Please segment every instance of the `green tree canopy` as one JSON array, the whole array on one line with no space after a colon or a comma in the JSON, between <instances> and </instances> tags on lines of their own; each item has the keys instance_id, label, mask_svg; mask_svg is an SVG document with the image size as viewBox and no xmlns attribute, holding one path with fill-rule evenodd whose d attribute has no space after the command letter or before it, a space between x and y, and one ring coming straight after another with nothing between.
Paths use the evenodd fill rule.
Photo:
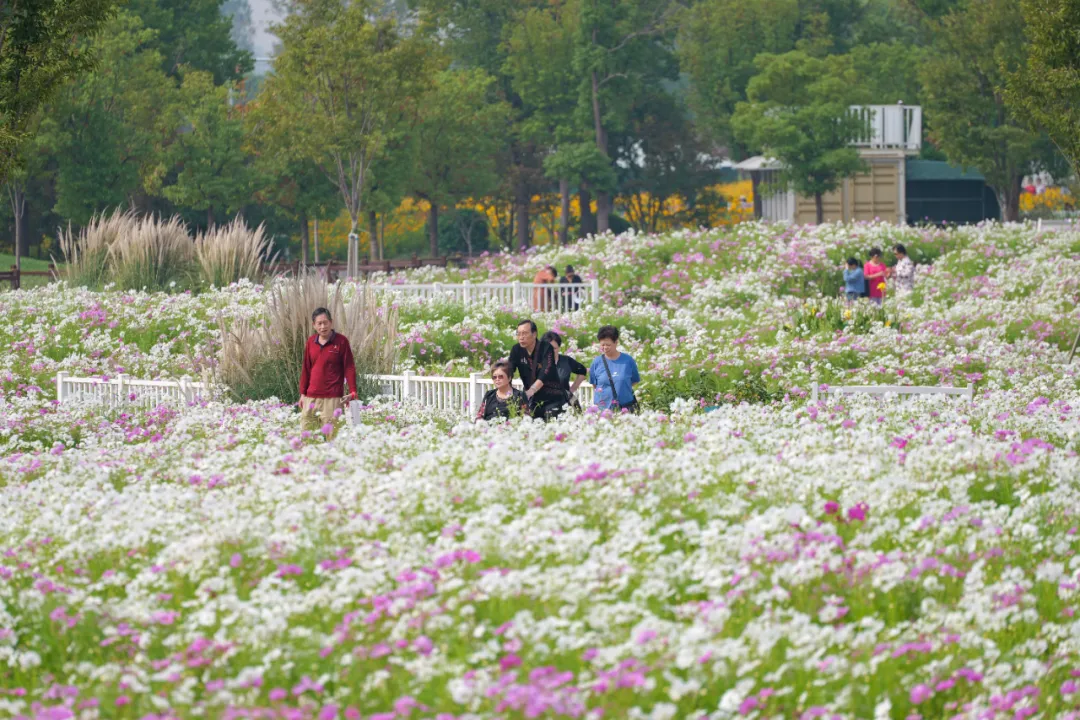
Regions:
<instances>
[{"instance_id":1,"label":"green tree canopy","mask_svg":"<svg viewBox=\"0 0 1080 720\"><path fill-rule=\"evenodd\" d=\"M842 180L859 172L864 166L855 149L849 145L859 130L859 123L849 111L849 106L859 101L857 74L850 56L813 57L800 49L781 55L762 55L756 61L760 71L748 84L748 102L738 104L732 123L737 138L749 146L759 148L783 164L782 179L797 192L815 198L818 223L823 221L823 196L839 187Z\"/></svg>"},{"instance_id":2,"label":"green tree canopy","mask_svg":"<svg viewBox=\"0 0 1080 720\"><path fill-rule=\"evenodd\" d=\"M4 179L16 155L19 143L24 139L28 124L45 101L65 82L90 68L94 59L84 45L73 40L93 36L107 20L116 5L116 0L0 0L0 179Z\"/></svg>"},{"instance_id":3,"label":"green tree canopy","mask_svg":"<svg viewBox=\"0 0 1080 720\"><path fill-rule=\"evenodd\" d=\"M920 72L923 89L923 100L931 138L954 164L977 168L998 195L1006 220L1018 220L1022 178L1045 156L1043 138L1024 123L1006 102L1003 91L1008 74L1022 71L1026 63L1023 13L1016 0L969 0L965 6L946 15L936 24L935 43Z\"/></svg>"},{"instance_id":4,"label":"green tree canopy","mask_svg":"<svg viewBox=\"0 0 1080 720\"><path fill-rule=\"evenodd\" d=\"M1015 112L1046 132L1069 163L1074 176L1080 179L1080 0L1022 0L1021 7L1025 21L1028 41L1026 63L1008 76L1006 97Z\"/></svg>"},{"instance_id":5,"label":"green tree canopy","mask_svg":"<svg viewBox=\"0 0 1080 720\"><path fill-rule=\"evenodd\" d=\"M127 0L127 9L140 17L146 26L155 30L163 68L169 74L178 77L185 66L213 74L215 84L239 80L254 67L251 52L239 48L234 39L232 17L222 13L223 0Z\"/></svg>"}]
</instances>

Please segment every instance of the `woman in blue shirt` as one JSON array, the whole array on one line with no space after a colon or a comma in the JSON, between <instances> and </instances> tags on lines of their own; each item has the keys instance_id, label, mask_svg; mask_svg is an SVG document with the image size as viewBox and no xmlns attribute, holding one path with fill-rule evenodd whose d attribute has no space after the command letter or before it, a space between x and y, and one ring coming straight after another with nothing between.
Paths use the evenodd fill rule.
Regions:
<instances>
[{"instance_id":1,"label":"woman in blue shirt","mask_svg":"<svg viewBox=\"0 0 1080 720\"><path fill-rule=\"evenodd\" d=\"M634 359L618 350L619 329L608 325L600 328L597 335L602 355L593 361L589 372L590 380L594 388L594 402L596 406L603 409L637 411L638 405L633 386L640 382L640 375Z\"/></svg>"}]
</instances>

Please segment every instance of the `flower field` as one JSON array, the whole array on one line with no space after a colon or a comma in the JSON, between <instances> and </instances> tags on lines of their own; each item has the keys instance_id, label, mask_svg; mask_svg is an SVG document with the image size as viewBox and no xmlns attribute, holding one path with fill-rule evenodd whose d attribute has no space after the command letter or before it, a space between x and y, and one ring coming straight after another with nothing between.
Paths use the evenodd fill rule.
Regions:
<instances>
[{"instance_id":1,"label":"flower field","mask_svg":"<svg viewBox=\"0 0 1080 720\"><path fill-rule=\"evenodd\" d=\"M619 324L641 368L648 413L612 418L591 413L550 423L475 424L413 406L374 401L331 442L301 433L295 411L272 402L142 410L53 403L54 374L149 377L212 373L218 348L217 317L259 316L264 290L247 283L197 295L93 292L54 285L0 297L0 704L0 717L413 719L564 718L1080 718L1080 383L1065 359L1079 320L1080 236L998 225L945 232L870 226L780 230L749 224L722 231L594 239L566 248L487 258L465 271L416 271L409 279L528 279L540 264L572 262L584 277L600 276L605 304L560 318L538 317L541 326L563 329L581 360L593 353L588 339L601 323ZM509 349L516 315L510 308L409 303L401 303L404 365L432 373L468 373ZM835 301L842 259L899 241L920 265L914 293L874 309ZM823 382L976 385L975 401L929 397L902 403L859 397L807 402L813 379Z\"/></svg>"}]
</instances>

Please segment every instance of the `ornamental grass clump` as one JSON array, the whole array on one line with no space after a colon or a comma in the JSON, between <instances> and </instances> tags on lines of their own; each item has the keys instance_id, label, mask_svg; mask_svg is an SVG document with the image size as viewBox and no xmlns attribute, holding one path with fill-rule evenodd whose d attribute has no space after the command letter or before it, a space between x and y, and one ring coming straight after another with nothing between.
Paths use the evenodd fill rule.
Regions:
<instances>
[{"instance_id":1,"label":"ornamental grass clump","mask_svg":"<svg viewBox=\"0 0 1080 720\"><path fill-rule=\"evenodd\" d=\"M118 209L111 215L100 214L92 218L89 224L76 234L69 223L67 229L60 228L58 233L59 245L64 258L63 264L52 259L57 268L57 275L72 287L98 288L108 281L110 274L110 261L109 250L119 237L131 234L138 221L134 213Z\"/></svg>"},{"instance_id":2,"label":"ornamental grass clump","mask_svg":"<svg viewBox=\"0 0 1080 720\"><path fill-rule=\"evenodd\" d=\"M242 279L248 279L254 282L262 281L264 262L273 260L271 253L272 244L261 224L253 230L247 227L242 218L238 217L232 223L214 228L197 236L195 243L195 255L203 284L214 287L225 287Z\"/></svg>"},{"instance_id":3,"label":"ornamental grass clump","mask_svg":"<svg viewBox=\"0 0 1080 720\"><path fill-rule=\"evenodd\" d=\"M299 381L305 344L312 333L311 312L319 306L330 310L336 331L349 338L356 364L358 383L357 394L361 397L373 396L378 389L371 376L392 371L396 363L399 345L397 336L398 312L392 305L381 303L371 288L358 289L347 299L345 287L339 284L331 286L315 274L306 274L295 280L282 280L268 290L263 317L253 320L239 318L230 325L220 315L218 320L222 341L219 370L221 378L237 401L260 400L275 397L289 405L299 401Z\"/></svg>"},{"instance_id":4,"label":"ornamental grass clump","mask_svg":"<svg viewBox=\"0 0 1080 720\"><path fill-rule=\"evenodd\" d=\"M194 245L186 225L176 216L166 220L153 215L135 219L127 231L119 233L109 246L109 280L122 289L135 290L166 291L179 285L188 287L195 278L194 257Z\"/></svg>"}]
</instances>

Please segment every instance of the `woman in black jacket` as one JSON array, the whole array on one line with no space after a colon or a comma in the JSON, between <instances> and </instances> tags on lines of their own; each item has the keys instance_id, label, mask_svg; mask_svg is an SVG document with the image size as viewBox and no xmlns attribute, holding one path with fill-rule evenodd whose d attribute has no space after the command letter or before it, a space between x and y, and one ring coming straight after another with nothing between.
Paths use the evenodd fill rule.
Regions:
<instances>
[{"instance_id":1,"label":"woman in black jacket","mask_svg":"<svg viewBox=\"0 0 1080 720\"><path fill-rule=\"evenodd\" d=\"M548 331L542 336L541 341L549 343L553 350L555 358L555 365L558 372L560 383L566 398L566 403L579 410L580 406L576 398L576 392L587 376L588 371L581 363L570 357L561 353L562 337L554 331Z\"/></svg>"},{"instance_id":2,"label":"woman in black jacket","mask_svg":"<svg viewBox=\"0 0 1080 720\"><path fill-rule=\"evenodd\" d=\"M478 420L490 420L496 418L510 418L512 414L518 418L528 413L526 397L524 393L511 385L511 377L512 369L509 363L505 361L498 361L492 366L491 377L496 387L484 395L476 416Z\"/></svg>"}]
</instances>

